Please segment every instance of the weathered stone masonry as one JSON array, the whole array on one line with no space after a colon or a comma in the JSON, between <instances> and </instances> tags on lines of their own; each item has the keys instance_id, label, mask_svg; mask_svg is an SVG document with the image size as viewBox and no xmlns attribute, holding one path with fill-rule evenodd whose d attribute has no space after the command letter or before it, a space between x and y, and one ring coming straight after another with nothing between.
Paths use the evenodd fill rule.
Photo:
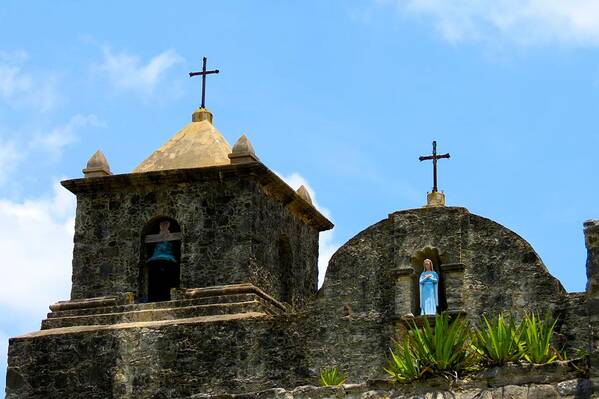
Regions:
<instances>
[{"instance_id":1,"label":"weathered stone masonry","mask_svg":"<svg viewBox=\"0 0 599 399\"><path fill-rule=\"evenodd\" d=\"M292 302L300 304L316 292L318 246L318 229L329 222L315 214L315 219L306 223L295 216L283 205L275 199L277 195L294 195L275 191L285 189L281 181L264 189L266 179L279 179L260 164L186 170L174 170L66 181L62 183L77 195L78 200L73 265L72 300L109 295L124 292L138 293L139 279L143 249L142 230L148 222L158 217L168 217L178 221L182 232L181 259L181 287L193 288L235 283L251 282L279 299L283 289L277 249L279 239L286 239L291 247L290 284ZM276 193L267 196L266 189ZM259 178L260 173L267 174Z\"/></svg>"},{"instance_id":2,"label":"weathered stone masonry","mask_svg":"<svg viewBox=\"0 0 599 399\"><path fill-rule=\"evenodd\" d=\"M232 148L212 124L212 116L205 108L194 112L193 121L138 166L132 174L112 175L104 154L96 152L84 170L85 178L65 181L63 185L77 196L71 299L53 304L41 330L10 339L6 399L202 398L207 397L311 398L408 397L497 398L586 398L599 393L599 221L585 222L588 287L584 293L567 293L524 239L501 225L459 207L436 206L395 212L351 238L331 257L323 287L317 291L318 234L333 225L313 207L306 188L295 191L259 161L245 135ZM481 372L470 380L450 384L434 379L406 386L389 385L383 369L393 339L406 333L412 321L420 322L417 279L424 258L431 259L440 276L440 310L476 322L483 313L548 311L558 318L556 344L574 357L580 348L590 354L590 374L585 371L584 359L547 366L513 366ZM176 235L175 254L179 284L166 286L171 300L152 300L145 296L144 274L152 247L147 240L157 221L168 219ZM351 384L333 389L315 388L320 368L338 366Z\"/></svg>"}]
</instances>

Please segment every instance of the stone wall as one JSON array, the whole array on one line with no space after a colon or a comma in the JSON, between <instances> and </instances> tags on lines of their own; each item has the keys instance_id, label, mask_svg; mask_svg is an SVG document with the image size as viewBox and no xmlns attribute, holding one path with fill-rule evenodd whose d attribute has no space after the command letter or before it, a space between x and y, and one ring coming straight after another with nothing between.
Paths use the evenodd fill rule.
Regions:
<instances>
[{"instance_id":1,"label":"stone wall","mask_svg":"<svg viewBox=\"0 0 599 399\"><path fill-rule=\"evenodd\" d=\"M298 222L280 203L261 193L254 193L253 212L251 216L252 230L252 247L251 282L282 301L288 302L297 307L301 307L314 296L317 290L318 274L318 242L319 232L312 226Z\"/></svg>"},{"instance_id":2,"label":"stone wall","mask_svg":"<svg viewBox=\"0 0 599 399\"><path fill-rule=\"evenodd\" d=\"M440 277L459 279L444 283L450 288L445 294L454 297L452 310L462 312L475 324L483 313L513 312L519 314L526 310L551 311L556 317L561 315L559 326L565 348L588 347L588 320L586 316L586 299L584 295L568 296L557 279L551 276L531 246L515 233L492 221L469 213L465 208L422 208L395 213L358 234L339 249L331 259L324 284L308 318L312 332L312 360L315 368L337 366L348 373L351 379L382 377L387 354L394 338L406 331L402 317L415 310L415 278L419 272L413 260L425 253L436 253L443 272L444 265L451 265Z\"/></svg>"},{"instance_id":3,"label":"stone wall","mask_svg":"<svg viewBox=\"0 0 599 399\"><path fill-rule=\"evenodd\" d=\"M551 276L533 248L522 238L508 229L490 220L470 213L465 208L423 208L398 212L391 215L393 223L395 268L402 269L413 267L412 257L424 248L431 247L438 250L442 262L446 264L464 264L462 290L459 298L463 305L462 309L452 309L458 311L463 311L472 316L509 310L518 311L524 310L555 311L566 292L558 280ZM457 295L447 291L446 295Z\"/></svg>"},{"instance_id":4,"label":"stone wall","mask_svg":"<svg viewBox=\"0 0 599 399\"><path fill-rule=\"evenodd\" d=\"M33 398L55 399L157 398L172 398L185 397L198 392L215 394L251 392L274 387L293 387L313 381L304 354L306 341L293 322L285 317L211 317L201 322L144 323L119 328L91 326L69 331L44 330L25 337L11 339L7 379L7 399L28 399Z\"/></svg>"},{"instance_id":5,"label":"stone wall","mask_svg":"<svg viewBox=\"0 0 599 399\"><path fill-rule=\"evenodd\" d=\"M394 213L353 237L332 256L322 289L315 295L318 228L293 214L281 199L274 199L262 183L254 180L221 179L204 187L202 182L181 182L168 188L141 186L123 190L84 191L80 197L76 239L77 263L78 270L76 295L95 296L111 290L128 291L135 287L138 267L132 259L139 255L141 225L157 214L172 217L180 223L183 238L182 285L219 285L221 278L232 284L239 275L272 294L280 296L289 282L291 302L298 305L295 313L274 317L257 314L208 316L202 318L43 330L10 340L6 398L179 398L242 394L246 397L429 397L495 398L522 397L585 397L590 389L597 389L599 306L593 286L599 241L599 223L586 223L585 230L589 252L589 291L568 294L550 274L529 244L510 230L461 208L417 209ZM402 317L414 309L414 280L421 257L431 255L438 264L450 306L475 322L485 312L534 310L551 311L558 319L557 343L571 350L578 348L591 350L591 377L579 373L585 366L558 363L555 370L544 368L493 369L482 373L474 382L460 382L458 388L443 386L437 379L402 387L372 383L386 377L383 369L392 339L406 331ZM320 368L337 366L354 386L330 390L295 386L316 384ZM283 274L279 242L289 238L290 274ZM205 266L218 276L202 275L208 270L196 267L213 261L223 267ZM118 238L133 244L123 248L109 244ZM115 263L111 268L101 266L108 260ZM105 284L101 273L108 268Z\"/></svg>"},{"instance_id":6,"label":"stone wall","mask_svg":"<svg viewBox=\"0 0 599 399\"><path fill-rule=\"evenodd\" d=\"M590 398L590 386L585 361L558 362L547 366L512 365L484 370L463 376L458 380L436 377L409 384L392 384L385 378L364 379L364 369L357 375L348 372L348 385L335 388L323 388L312 386L318 384L318 370L314 368L310 349L312 342L304 335L305 321L300 317L257 317L248 315L213 318L202 322L175 322L99 328L92 326L66 331L46 330L10 340L6 399L52 399L199 398L464 398ZM363 324L357 324L353 337L342 338L346 345L354 345L374 331L362 330ZM360 359L361 353L355 353L354 359Z\"/></svg>"},{"instance_id":7,"label":"stone wall","mask_svg":"<svg viewBox=\"0 0 599 399\"><path fill-rule=\"evenodd\" d=\"M587 261L586 265L587 271L587 305L590 329L591 349L591 382L594 391L599 393L599 220L592 220L584 223L585 242L587 250Z\"/></svg>"},{"instance_id":8,"label":"stone wall","mask_svg":"<svg viewBox=\"0 0 599 399\"><path fill-rule=\"evenodd\" d=\"M257 179L244 175L200 181L181 181L177 184L163 183L158 179L147 181L142 185L123 185L108 188L106 181L120 176L100 178L97 188L88 185L85 190L74 190L77 195L77 208L74 243L72 300L126 292L139 293L140 275L144 260L143 231L148 222L159 217L168 217L176 220L181 229L181 287L188 288L250 282L280 299L284 290L292 291L288 298L300 304L316 292L318 247L318 229L306 223L288 210L284 204L267 194ZM279 257L280 239L288 240L289 253L285 276ZM178 171L167 171L174 175Z\"/></svg>"},{"instance_id":9,"label":"stone wall","mask_svg":"<svg viewBox=\"0 0 599 399\"><path fill-rule=\"evenodd\" d=\"M328 267L324 283L315 301L306 313L305 331L311 342L309 346L311 363L315 373L322 368L336 366L349 376L351 381L357 381L384 376L383 367L394 332L393 322L394 308L394 281L392 271L393 259L391 231L389 220L385 219L355 236L338 250L332 257Z\"/></svg>"}]
</instances>

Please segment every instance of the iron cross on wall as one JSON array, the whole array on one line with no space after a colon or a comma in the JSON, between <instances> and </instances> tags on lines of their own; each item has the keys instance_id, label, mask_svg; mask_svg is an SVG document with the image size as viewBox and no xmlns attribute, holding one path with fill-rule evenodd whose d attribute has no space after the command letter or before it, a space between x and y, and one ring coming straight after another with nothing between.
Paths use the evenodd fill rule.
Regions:
<instances>
[{"instance_id":1,"label":"iron cross on wall","mask_svg":"<svg viewBox=\"0 0 599 399\"><path fill-rule=\"evenodd\" d=\"M420 156L419 159L421 161L428 160L432 160L433 162L433 192L438 192L437 183L437 160L439 159L446 158L450 159L450 154L448 153L440 155L437 155L436 145L436 141L433 141L433 154L430 156Z\"/></svg>"},{"instance_id":2,"label":"iron cross on wall","mask_svg":"<svg viewBox=\"0 0 599 399\"><path fill-rule=\"evenodd\" d=\"M200 75L202 76L202 81L201 104L201 108L205 110L205 96L206 80L206 76L209 74L218 74L219 70L218 69L212 70L207 70L207 58L203 56L203 64L202 71L198 72L190 72L188 76L192 77Z\"/></svg>"}]
</instances>

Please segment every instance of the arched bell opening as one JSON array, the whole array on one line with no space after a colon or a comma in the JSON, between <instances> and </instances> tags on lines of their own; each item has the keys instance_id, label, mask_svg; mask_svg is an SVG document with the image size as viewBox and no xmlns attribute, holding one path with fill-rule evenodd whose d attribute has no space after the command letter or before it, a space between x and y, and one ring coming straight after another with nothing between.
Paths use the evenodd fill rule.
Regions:
<instances>
[{"instance_id":1,"label":"arched bell opening","mask_svg":"<svg viewBox=\"0 0 599 399\"><path fill-rule=\"evenodd\" d=\"M293 299L293 281L292 258L292 253L289 239L286 235L282 235L277 242L278 259L281 282L281 288L280 301L291 304Z\"/></svg>"},{"instance_id":2,"label":"arched bell opening","mask_svg":"<svg viewBox=\"0 0 599 399\"><path fill-rule=\"evenodd\" d=\"M139 283L139 297L141 302L153 302L170 300L170 289L180 287L181 232L180 226L174 219L166 217L157 217L148 222L142 232L143 244Z\"/></svg>"},{"instance_id":3,"label":"arched bell opening","mask_svg":"<svg viewBox=\"0 0 599 399\"><path fill-rule=\"evenodd\" d=\"M438 287L438 299L439 303L437 309L437 314L447 309L447 304L444 280L439 267L446 262L445 256L439 253L439 249L432 247L426 247L416 252L411 259L411 263L414 270L413 280L412 283L414 296L412 304L412 313L415 315L421 315L420 302L420 286L419 281L420 275L423 271L423 264L425 259L430 259L433 265L433 269L437 274L439 278Z\"/></svg>"}]
</instances>

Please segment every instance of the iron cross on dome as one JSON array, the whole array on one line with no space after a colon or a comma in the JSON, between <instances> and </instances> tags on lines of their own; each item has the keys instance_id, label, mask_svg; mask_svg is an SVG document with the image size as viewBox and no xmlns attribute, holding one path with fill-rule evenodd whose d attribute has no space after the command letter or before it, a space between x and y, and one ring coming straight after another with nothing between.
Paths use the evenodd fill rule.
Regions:
<instances>
[{"instance_id":1,"label":"iron cross on dome","mask_svg":"<svg viewBox=\"0 0 599 399\"><path fill-rule=\"evenodd\" d=\"M198 72L190 72L189 75L191 77L198 76L198 75L202 76L202 87L201 104L201 108L205 110L205 96L206 80L206 76L210 74L218 74L219 70L218 69L212 70L207 70L207 58L203 56L203 64L202 71Z\"/></svg>"},{"instance_id":2,"label":"iron cross on dome","mask_svg":"<svg viewBox=\"0 0 599 399\"><path fill-rule=\"evenodd\" d=\"M450 158L450 154L448 153L440 155L437 155L436 142L437 141L433 141L433 154L429 156L420 156L419 159L421 161L428 160L432 160L433 162L433 192L438 192L437 183L437 160L445 158L449 159Z\"/></svg>"}]
</instances>

